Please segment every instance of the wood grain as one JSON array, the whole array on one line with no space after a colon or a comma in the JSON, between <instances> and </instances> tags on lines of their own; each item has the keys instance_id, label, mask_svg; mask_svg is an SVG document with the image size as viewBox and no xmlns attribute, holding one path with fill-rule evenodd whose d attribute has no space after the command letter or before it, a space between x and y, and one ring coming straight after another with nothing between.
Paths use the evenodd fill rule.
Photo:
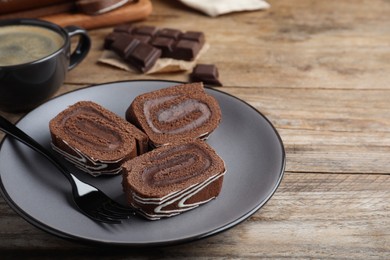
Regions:
<instances>
[{"instance_id":1,"label":"wood grain","mask_svg":"<svg viewBox=\"0 0 390 260\"><path fill-rule=\"evenodd\" d=\"M203 30L211 47L198 62L217 64L224 87L218 88L247 102L262 113L275 125L285 145L287 158L286 173L278 190L266 205L247 220L226 232L195 242L171 247L130 249L86 246L54 237L34 227L15 214L0 197L0 255L9 257L47 259L55 258L150 259L194 258L213 259L271 259L390 259L390 168L389 164L390 144L390 116L389 112L390 88L390 0L369 0L317 1L313 0L269 1L271 8L266 11L237 13L211 18L174 1L153 1L153 13L144 21L136 23L189 30ZM68 74L66 82L57 95L89 85L121 80L160 79L188 81L188 72L168 74L147 75L130 73L97 63L102 51L103 38L112 28L103 28L89 31L93 41L92 49L86 60ZM0 112L15 123L22 115Z\"/></svg>"},{"instance_id":2,"label":"wood grain","mask_svg":"<svg viewBox=\"0 0 390 260\"><path fill-rule=\"evenodd\" d=\"M59 239L40 231L21 220L2 202L0 206L2 216L0 223L2 227L8 226L8 232L1 231L0 236L0 250L9 254L25 255L27 251L38 256L55 253L64 257L82 255L103 257L106 253L107 259L114 256L163 257L181 257L188 256L192 257L245 258L312 258L356 259L379 258L390 255L389 231L385 228L390 225L389 194L390 177L385 175L375 175L295 173L287 173L279 189L266 206L243 223L224 233L193 243L169 247L149 249L120 249L87 247ZM30 241L26 243L26 236Z\"/></svg>"},{"instance_id":3,"label":"wood grain","mask_svg":"<svg viewBox=\"0 0 390 260\"><path fill-rule=\"evenodd\" d=\"M182 30L198 30L205 27L206 37L211 46L208 52L199 62L212 62L218 65L224 86L243 87L270 87L274 88L285 87L291 88L368 89L387 89L390 53L390 20L383 18L390 13L390 3L384 0L364 1L355 2L346 0L341 4L337 0L323 2L294 0L288 3L270 2L272 7L269 11L238 13L219 17L215 19L201 16L197 13L176 5L168 1L154 3L155 12L143 24L177 28L178 21ZM88 72L88 80L94 83L116 80L118 76L132 79L145 78L145 76L130 74L112 69L110 73L96 73L95 68L96 56L90 56L81 69L72 71L72 77L69 77L69 82L85 82L84 71ZM96 37L95 48L101 48L106 30L97 30L92 33ZM165 78L181 80L188 78L178 75L166 75L146 76L148 78Z\"/></svg>"}]
</instances>

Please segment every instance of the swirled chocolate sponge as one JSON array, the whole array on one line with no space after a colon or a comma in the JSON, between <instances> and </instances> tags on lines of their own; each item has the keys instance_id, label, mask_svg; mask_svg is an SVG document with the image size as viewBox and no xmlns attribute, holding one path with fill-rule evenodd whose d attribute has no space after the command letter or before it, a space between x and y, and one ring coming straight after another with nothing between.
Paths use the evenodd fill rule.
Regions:
<instances>
[{"instance_id":1,"label":"swirled chocolate sponge","mask_svg":"<svg viewBox=\"0 0 390 260\"><path fill-rule=\"evenodd\" d=\"M177 143L174 145L168 145L160 147L124 163L122 171L123 180L122 184L126 199L131 206L138 209L139 213L148 219L155 220L162 218L175 216L181 213L195 208L210 201L218 196L222 187L225 170L225 166L224 162L218 155L206 142L199 140L186 143Z\"/></svg>"},{"instance_id":2,"label":"swirled chocolate sponge","mask_svg":"<svg viewBox=\"0 0 390 260\"><path fill-rule=\"evenodd\" d=\"M126 111L126 119L138 127L146 133L150 140L152 146L157 147L183 140L190 141L196 139L206 139L210 133L217 128L221 120L221 111L217 100L212 96L206 93L201 82L192 83L179 85L153 91L137 96Z\"/></svg>"},{"instance_id":3,"label":"swirled chocolate sponge","mask_svg":"<svg viewBox=\"0 0 390 260\"><path fill-rule=\"evenodd\" d=\"M121 166L123 162L147 151L148 147L148 139L146 135L136 127L114 113L91 101L80 101L64 110L51 120L49 124L53 149L59 153L78 168L94 176L98 176L104 174L118 174L121 170Z\"/></svg>"}]
</instances>

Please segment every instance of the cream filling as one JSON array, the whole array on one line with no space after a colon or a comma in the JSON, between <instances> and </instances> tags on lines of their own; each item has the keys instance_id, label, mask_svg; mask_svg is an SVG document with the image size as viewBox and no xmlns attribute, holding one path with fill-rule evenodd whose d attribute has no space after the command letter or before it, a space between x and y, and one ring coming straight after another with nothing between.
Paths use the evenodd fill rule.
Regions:
<instances>
[{"instance_id":1,"label":"cream filling","mask_svg":"<svg viewBox=\"0 0 390 260\"><path fill-rule=\"evenodd\" d=\"M162 111L159 111L157 115L157 121L164 123L169 123L175 120L180 120L181 118L185 118L186 115L194 111L200 111L202 114L202 116L180 127L175 129L163 130L159 129L153 122L152 117L153 116L149 111L154 107L160 105L177 97L179 95L173 95L171 96L167 96L159 97L155 99L145 101L143 109L145 116L146 121L150 128L156 133L178 134L186 132L198 128L204 124L211 116L211 112L209 108L206 104L202 103L197 100L191 99L184 100L180 103L172 106Z\"/></svg>"},{"instance_id":2,"label":"cream filling","mask_svg":"<svg viewBox=\"0 0 390 260\"><path fill-rule=\"evenodd\" d=\"M106 171L104 169L108 168L108 164L119 163L123 158L113 161L97 160L82 153L80 150L70 146L66 141L63 140L61 141L77 155L73 155L64 151L58 147L53 143L51 143L52 149L63 156L67 160L73 164L79 169L88 173L94 176L98 176L104 174L111 174L111 175L120 173L122 167L120 166L116 168ZM88 166L88 163L93 164Z\"/></svg>"},{"instance_id":3,"label":"cream filling","mask_svg":"<svg viewBox=\"0 0 390 260\"><path fill-rule=\"evenodd\" d=\"M163 197L159 198L144 198L132 192L133 200L139 204L144 205L156 204L156 208L154 210L155 214L151 214L144 211L140 208L133 204L133 206L137 207L145 217L151 220L159 219L162 217L169 217L177 215L181 213L195 208L202 204L206 203L215 198L216 197L212 197L206 200L190 204L186 204L186 201L198 193L206 187L213 182L217 180L224 175L226 171L225 172L218 174L212 176L201 183L196 184L192 185L185 189L173 192ZM170 210L164 210L164 208L176 202L178 209Z\"/></svg>"}]
</instances>

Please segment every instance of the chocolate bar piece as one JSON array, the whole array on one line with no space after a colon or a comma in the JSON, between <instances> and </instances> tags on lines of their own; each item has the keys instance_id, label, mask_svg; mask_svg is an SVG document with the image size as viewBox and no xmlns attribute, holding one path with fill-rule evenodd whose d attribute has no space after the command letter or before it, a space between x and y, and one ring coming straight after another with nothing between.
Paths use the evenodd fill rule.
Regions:
<instances>
[{"instance_id":1,"label":"chocolate bar piece","mask_svg":"<svg viewBox=\"0 0 390 260\"><path fill-rule=\"evenodd\" d=\"M159 37L155 37L151 43L154 46L162 50L162 57L169 57L173 55L173 51L175 42L174 39L166 37L162 37L158 36Z\"/></svg>"},{"instance_id":2,"label":"chocolate bar piece","mask_svg":"<svg viewBox=\"0 0 390 260\"><path fill-rule=\"evenodd\" d=\"M219 81L218 76L219 78L219 73L217 67L213 64L197 64L190 75L190 78L192 82L196 82L200 81L206 84L214 85L218 86L222 86L222 83Z\"/></svg>"},{"instance_id":3,"label":"chocolate bar piece","mask_svg":"<svg viewBox=\"0 0 390 260\"><path fill-rule=\"evenodd\" d=\"M119 32L114 32L106 37L106 41L105 46L109 46L109 49L113 50L117 54L123 59L127 61L137 69L142 72L146 72L154 65L157 60L161 55L161 50L141 41L134 36L130 34L118 33ZM112 44L109 42L113 40Z\"/></svg>"},{"instance_id":4,"label":"chocolate bar piece","mask_svg":"<svg viewBox=\"0 0 390 260\"><path fill-rule=\"evenodd\" d=\"M137 28L132 24L119 24L113 28L113 32L109 34L106 38L113 34L118 33L124 33L129 34L133 37L143 42L147 43L151 40L153 35L154 35L153 31L157 29L155 27L145 26L141 28ZM108 49L110 48L105 48Z\"/></svg>"},{"instance_id":5,"label":"chocolate bar piece","mask_svg":"<svg viewBox=\"0 0 390 260\"><path fill-rule=\"evenodd\" d=\"M159 28L152 26L143 26L135 27L131 24L120 24L114 27L113 32L108 35L105 39L104 48L113 50L125 60L142 72L149 70L160 57L167 58L190 61L195 59L205 42L205 37L203 32L191 31L183 32L179 30L170 28ZM124 33L128 37L123 37ZM138 40L137 44L134 39Z\"/></svg>"},{"instance_id":6,"label":"chocolate bar piece","mask_svg":"<svg viewBox=\"0 0 390 260\"><path fill-rule=\"evenodd\" d=\"M183 39L184 39L197 42L200 44L204 44L205 40L205 37L203 32L191 31L189 31L185 33L180 37Z\"/></svg>"},{"instance_id":7,"label":"chocolate bar piece","mask_svg":"<svg viewBox=\"0 0 390 260\"><path fill-rule=\"evenodd\" d=\"M110 49L112 44L115 40L116 36L120 34L118 33L113 32L109 34L105 37L104 42L104 49Z\"/></svg>"},{"instance_id":8,"label":"chocolate bar piece","mask_svg":"<svg viewBox=\"0 0 390 260\"><path fill-rule=\"evenodd\" d=\"M111 49L119 55L120 57L127 58L127 57L136 47L140 42L140 41L134 38L130 35L124 35L122 34L117 37L111 45Z\"/></svg>"},{"instance_id":9,"label":"chocolate bar piece","mask_svg":"<svg viewBox=\"0 0 390 260\"><path fill-rule=\"evenodd\" d=\"M138 34L132 34L133 37L141 41L141 42L148 43L152 40L152 37L148 35L144 34L146 35Z\"/></svg>"},{"instance_id":10,"label":"chocolate bar piece","mask_svg":"<svg viewBox=\"0 0 390 260\"><path fill-rule=\"evenodd\" d=\"M116 26L113 29L114 32L133 33L132 32L134 29L135 28L133 24L120 24Z\"/></svg>"},{"instance_id":11,"label":"chocolate bar piece","mask_svg":"<svg viewBox=\"0 0 390 260\"><path fill-rule=\"evenodd\" d=\"M164 28L158 31L158 36L166 38L171 38L175 40L179 39L182 33L180 30L168 28Z\"/></svg>"},{"instance_id":12,"label":"chocolate bar piece","mask_svg":"<svg viewBox=\"0 0 390 260\"><path fill-rule=\"evenodd\" d=\"M142 42L151 44L151 45L162 50L162 57L164 57L189 61L195 59L205 42L205 36L203 32L197 31L191 31L183 32L179 30L170 28L159 28L152 26L144 26L134 27L133 24L120 24L115 26L113 30L116 33L127 33L131 35ZM104 44L107 45L109 49L110 44Z\"/></svg>"},{"instance_id":13,"label":"chocolate bar piece","mask_svg":"<svg viewBox=\"0 0 390 260\"><path fill-rule=\"evenodd\" d=\"M173 51L171 55L171 58L182 60L190 61L194 59L199 52L201 48L201 44L200 44L196 41L188 40L184 39L180 39L175 46Z\"/></svg>"},{"instance_id":14,"label":"chocolate bar piece","mask_svg":"<svg viewBox=\"0 0 390 260\"><path fill-rule=\"evenodd\" d=\"M127 55L126 60L128 61L135 67L142 72L145 72L149 70L161 56L161 50L154 47L148 44L142 42L138 42L140 43Z\"/></svg>"},{"instance_id":15,"label":"chocolate bar piece","mask_svg":"<svg viewBox=\"0 0 390 260\"><path fill-rule=\"evenodd\" d=\"M174 59L190 61L195 59L205 42L205 37L203 32L191 31L186 32L182 33L181 31L174 29L167 28L163 28L158 31L156 38L167 38L175 40L170 45L170 51L166 51L167 45L160 46L161 40L157 40L157 44L154 40L151 44L158 48L163 48L163 53L162 57L172 58Z\"/></svg>"},{"instance_id":16,"label":"chocolate bar piece","mask_svg":"<svg viewBox=\"0 0 390 260\"><path fill-rule=\"evenodd\" d=\"M139 27L134 30L134 34L147 35L152 37L157 33L158 29L156 27L152 26L141 26Z\"/></svg>"}]
</instances>

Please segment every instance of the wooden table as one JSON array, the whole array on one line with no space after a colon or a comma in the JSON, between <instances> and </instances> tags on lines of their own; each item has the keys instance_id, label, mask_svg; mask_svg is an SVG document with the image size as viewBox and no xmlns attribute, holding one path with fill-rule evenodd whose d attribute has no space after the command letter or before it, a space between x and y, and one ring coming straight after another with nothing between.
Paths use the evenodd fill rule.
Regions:
<instances>
[{"instance_id":1,"label":"wooden table","mask_svg":"<svg viewBox=\"0 0 390 260\"><path fill-rule=\"evenodd\" d=\"M123 250L91 247L63 240L33 227L12 211L1 197L0 204L0 255L43 258L64 257L84 258L88 256L114 258L146 257L167 258L179 257L230 258L314 258L385 259L390 257L390 63L390 0L343 0L315 1L311 0L269 1L271 8L266 11L237 13L214 18L210 18L172 1L153 1L154 11L148 19L138 23L187 30L203 30L211 47L198 63L215 63L220 71L220 77L224 85L221 90L245 100L267 116L280 133L286 149L287 161L285 176L277 192L265 206L246 221L223 233L196 242L171 247ZM93 84L119 80L148 79L164 79L186 81L189 73L149 75L136 75L97 63L104 37L112 28L90 30L93 41L92 51L81 65L69 73L66 82L58 94ZM14 122L23 115L0 113Z\"/></svg>"}]
</instances>

